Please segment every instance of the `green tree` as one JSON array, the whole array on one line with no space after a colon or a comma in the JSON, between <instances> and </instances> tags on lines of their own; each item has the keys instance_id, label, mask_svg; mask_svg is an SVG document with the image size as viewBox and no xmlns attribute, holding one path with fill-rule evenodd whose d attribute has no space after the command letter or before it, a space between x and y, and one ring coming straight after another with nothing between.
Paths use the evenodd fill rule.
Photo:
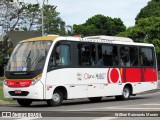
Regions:
<instances>
[{"instance_id":1,"label":"green tree","mask_svg":"<svg viewBox=\"0 0 160 120\"><path fill-rule=\"evenodd\" d=\"M0 50L0 66L2 66L4 62L4 56Z\"/></svg>"},{"instance_id":2,"label":"green tree","mask_svg":"<svg viewBox=\"0 0 160 120\"><path fill-rule=\"evenodd\" d=\"M59 16L60 13L56 11L56 9L57 7L53 5L43 5L44 22L44 32L48 34L56 34L63 35L67 34L65 32L65 23ZM40 16L39 21L39 31L43 30L42 29L42 23L41 19L42 19Z\"/></svg>"},{"instance_id":3,"label":"green tree","mask_svg":"<svg viewBox=\"0 0 160 120\"><path fill-rule=\"evenodd\" d=\"M43 8L44 18L44 27L45 33L52 34L57 34L64 35L66 34L65 29L65 23L59 16L60 13L56 11L56 9L57 7L53 5L45 5L41 6L44 7L41 9L39 4L30 4L26 3L22 0L3 0L0 5L0 19L3 31L5 32L17 30L17 31L21 30L26 31L39 30L41 31L42 21L42 16L41 11Z\"/></svg>"},{"instance_id":4,"label":"green tree","mask_svg":"<svg viewBox=\"0 0 160 120\"><path fill-rule=\"evenodd\" d=\"M148 17L150 18L146 18L138 20L136 25L127 29L126 31L119 34L118 36L122 36L132 38L134 41L139 42L151 43L155 45L156 50L157 54L159 54L160 56L160 17Z\"/></svg>"},{"instance_id":5,"label":"green tree","mask_svg":"<svg viewBox=\"0 0 160 120\"><path fill-rule=\"evenodd\" d=\"M145 7L141 9L139 13L135 19L136 19L136 24L138 20L143 18L154 17L159 17L160 15L160 0L152 0L148 2L147 6L145 6Z\"/></svg>"},{"instance_id":6,"label":"green tree","mask_svg":"<svg viewBox=\"0 0 160 120\"><path fill-rule=\"evenodd\" d=\"M121 20L120 18L114 18L112 19L111 17L107 17L103 15L97 14L99 15L96 15L88 19L84 24L78 25L73 25L73 30L74 34L80 34L84 36L97 35L115 35L121 32L125 31L126 27L125 26Z\"/></svg>"},{"instance_id":7,"label":"green tree","mask_svg":"<svg viewBox=\"0 0 160 120\"><path fill-rule=\"evenodd\" d=\"M21 21L23 21L24 15L23 15L25 7L26 9L26 5L23 1L15 0L2 0L0 6L0 19L3 32L11 31L19 28L20 26Z\"/></svg>"},{"instance_id":8,"label":"green tree","mask_svg":"<svg viewBox=\"0 0 160 120\"><path fill-rule=\"evenodd\" d=\"M40 25L39 21L41 18L41 12L39 4L26 4L26 5L23 12L23 17L24 15L23 20L22 19L20 23L21 25L21 29L25 30L26 31L37 30L37 29Z\"/></svg>"}]
</instances>

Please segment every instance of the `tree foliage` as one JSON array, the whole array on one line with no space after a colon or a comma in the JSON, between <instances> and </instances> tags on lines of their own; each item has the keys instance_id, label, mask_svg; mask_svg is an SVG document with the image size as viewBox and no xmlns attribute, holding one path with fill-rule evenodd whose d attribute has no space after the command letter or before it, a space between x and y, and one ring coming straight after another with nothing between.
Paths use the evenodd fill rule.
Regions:
<instances>
[{"instance_id":1,"label":"tree foliage","mask_svg":"<svg viewBox=\"0 0 160 120\"><path fill-rule=\"evenodd\" d=\"M135 19L136 19L136 24L138 20L143 18L154 17L160 17L160 0L152 0L148 2L147 6L145 6L145 7L141 9L139 13Z\"/></svg>"},{"instance_id":2,"label":"tree foliage","mask_svg":"<svg viewBox=\"0 0 160 120\"><path fill-rule=\"evenodd\" d=\"M135 42L139 42L152 43L155 45L157 53L160 54L160 17L148 17L150 18L146 18L138 20L136 25L127 29L126 31L119 34L118 36L123 36L132 38Z\"/></svg>"},{"instance_id":3,"label":"tree foliage","mask_svg":"<svg viewBox=\"0 0 160 120\"><path fill-rule=\"evenodd\" d=\"M43 4L42 9L39 4L29 4L19 0L2 0L0 6L0 11L1 9L0 15L1 27L2 25L3 32L13 31L14 30L21 31L21 30L25 31L40 30L41 32L42 20L42 11L43 9L44 19L44 27L45 33L52 34L56 34L65 35L65 23L59 16L60 12L59 14L56 10L57 7L53 5L44 5Z\"/></svg>"},{"instance_id":4,"label":"tree foliage","mask_svg":"<svg viewBox=\"0 0 160 120\"><path fill-rule=\"evenodd\" d=\"M44 16L44 28L46 33L51 34L56 34L65 35L65 23L59 16L60 13L56 11L56 9L57 7L53 5L45 5L43 6ZM41 24L41 19L40 22ZM41 27L40 28L41 30Z\"/></svg>"},{"instance_id":5,"label":"tree foliage","mask_svg":"<svg viewBox=\"0 0 160 120\"><path fill-rule=\"evenodd\" d=\"M19 23L23 20L24 16L23 14L24 10L26 7L25 3L24 2L20 2L19 0L12 1L14 0L2 0L0 6L0 15L1 25L4 32L11 31L15 29L19 26Z\"/></svg>"},{"instance_id":6,"label":"tree foliage","mask_svg":"<svg viewBox=\"0 0 160 120\"><path fill-rule=\"evenodd\" d=\"M107 17L103 15L97 14L99 15L96 15L88 19L84 24L78 25L73 25L73 30L74 34L80 34L84 36L97 35L115 35L119 33L120 32L121 32L125 31L126 27L125 26L121 20L120 18L114 18L112 19L111 17Z\"/></svg>"},{"instance_id":7,"label":"tree foliage","mask_svg":"<svg viewBox=\"0 0 160 120\"><path fill-rule=\"evenodd\" d=\"M4 61L4 56L2 52L0 50L0 66L2 66Z\"/></svg>"}]
</instances>

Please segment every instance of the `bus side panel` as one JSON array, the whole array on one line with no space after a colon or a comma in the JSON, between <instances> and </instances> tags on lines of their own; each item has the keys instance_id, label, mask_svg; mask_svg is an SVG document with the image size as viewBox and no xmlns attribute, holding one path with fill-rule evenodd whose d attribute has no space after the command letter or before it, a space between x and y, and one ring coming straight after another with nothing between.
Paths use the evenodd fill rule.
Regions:
<instances>
[{"instance_id":1,"label":"bus side panel","mask_svg":"<svg viewBox=\"0 0 160 120\"><path fill-rule=\"evenodd\" d=\"M121 69L122 81L124 83L128 83L132 84L133 90L133 94L134 94L150 90L157 89L157 72L156 68L121 68L120 71Z\"/></svg>"},{"instance_id":2,"label":"bus side panel","mask_svg":"<svg viewBox=\"0 0 160 120\"><path fill-rule=\"evenodd\" d=\"M157 89L157 87L158 83L156 82L143 82L139 83L132 83L133 89L133 94L135 94L147 91Z\"/></svg>"},{"instance_id":3,"label":"bus side panel","mask_svg":"<svg viewBox=\"0 0 160 120\"><path fill-rule=\"evenodd\" d=\"M133 94L143 92L149 90L156 89L157 87L156 75L156 71L152 70L155 68L150 68L147 70L146 68L146 71L144 75L142 73L142 69L140 68L63 68L61 69L57 69L47 73L46 86L46 99L51 99L52 97L53 92L56 87L61 86L65 87L67 91L68 99L81 98L91 97L106 96L110 96L121 95L124 87L127 84L131 84L133 88ZM151 73L150 77L146 76Z\"/></svg>"},{"instance_id":4,"label":"bus side panel","mask_svg":"<svg viewBox=\"0 0 160 120\"><path fill-rule=\"evenodd\" d=\"M142 74L141 73L141 69L139 68L121 68L122 81L123 83L128 82L140 82L141 80Z\"/></svg>"},{"instance_id":5,"label":"bus side panel","mask_svg":"<svg viewBox=\"0 0 160 120\"><path fill-rule=\"evenodd\" d=\"M142 71L144 72L142 72L144 76L144 80L142 81L148 82L152 82L157 81L157 72L156 68L142 68Z\"/></svg>"},{"instance_id":6,"label":"bus side panel","mask_svg":"<svg viewBox=\"0 0 160 120\"><path fill-rule=\"evenodd\" d=\"M120 68L121 73L122 77L122 82L125 82L123 83L128 82L153 82L157 81L157 72L156 68Z\"/></svg>"},{"instance_id":7,"label":"bus side panel","mask_svg":"<svg viewBox=\"0 0 160 120\"><path fill-rule=\"evenodd\" d=\"M68 99L81 98L92 97L103 96L120 95L122 94L123 86L124 86L121 81L121 79L120 72L118 68L113 69L103 68L64 68L55 70L52 71L47 73L46 86L46 99L51 99L54 89L59 86L63 86L65 87L67 91ZM117 75L118 76L114 77L115 75L112 73L116 73Z\"/></svg>"},{"instance_id":8,"label":"bus side panel","mask_svg":"<svg viewBox=\"0 0 160 120\"><path fill-rule=\"evenodd\" d=\"M79 77L81 77L81 75L78 75L77 69L71 68L61 68L63 69L58 69L51 71L47 73L46 86L46 99L51 99L52 97L53 92L56 87L62 86L66 88L68 97L66 97L70 99L73 98L82 98L87 97L87 91L88 83L87 85L86 81L81 81Z\"/></svg>"}]
</instances>

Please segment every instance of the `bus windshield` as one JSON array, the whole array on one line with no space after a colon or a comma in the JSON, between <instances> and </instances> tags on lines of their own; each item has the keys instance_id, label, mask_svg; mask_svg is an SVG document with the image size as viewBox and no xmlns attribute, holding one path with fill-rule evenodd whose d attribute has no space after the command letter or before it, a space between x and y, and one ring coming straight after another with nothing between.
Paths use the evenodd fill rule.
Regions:
<instances>
[{"instance_id":1,"label":"bus windshield","mask_svg":"<svg viewBox=\"0 0 160 120\"><path fill-rule=\"evenodd\" d=\"M26 42L18 44L15 48L11 56L8 64L7 67L6 71L34 71L41 70L43 69L47 54L51 45L52 41L34 41L30 42Z\"/></svg>"}]
</instances>

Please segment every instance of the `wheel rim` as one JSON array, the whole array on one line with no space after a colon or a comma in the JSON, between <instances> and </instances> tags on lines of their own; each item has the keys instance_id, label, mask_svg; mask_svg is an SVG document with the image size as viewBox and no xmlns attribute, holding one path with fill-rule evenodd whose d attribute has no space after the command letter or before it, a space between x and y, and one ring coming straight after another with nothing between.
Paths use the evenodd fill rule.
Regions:
<instances>
[{"instance_id":1,"label":"wheel rim","mask_svg":"<svg viewBox=\"0 0 160 120\"><path fill-rule=\"evenodd\" d=\"M129 98L130 93L129 89L125 88L123 92L123 96L126 98Z\"/></svg>"},{"instance_id":2,"label":"wheel rim","mask_svg":"<svg viewBox=\"0 0 160 120\"><path fill-rule=\"evenodd\" d=\"M57 103L60 101L60 95L56 93L54 94L53 95L53 100L56 104Z\"/></svg>"}]
</instances>

